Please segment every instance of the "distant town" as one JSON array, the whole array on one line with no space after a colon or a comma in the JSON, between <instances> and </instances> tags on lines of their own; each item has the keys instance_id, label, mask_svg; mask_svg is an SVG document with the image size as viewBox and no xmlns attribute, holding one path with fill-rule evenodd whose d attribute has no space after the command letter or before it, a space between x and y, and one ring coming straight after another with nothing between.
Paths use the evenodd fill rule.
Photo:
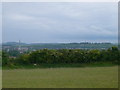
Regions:
<instances>
[{"instance_id":1,"label":"distant town","mask_svg":"<svg viewBox=\"0 0 120 90\"><path fill-rule=\"evenodd\" d=\"M106 42L102 43L95 43L87 42L73 43L31 43L29 44L23 43L19 40L18 42L10 42L2 43L2 50L7 51L5 52L15 51L19 51L19 53L22 53L31 51L35 51L41 49L46 49L44 48L49 49L107 49L112 47L113 46L117 46L117 44L110 43Z\"/></svg>"}]
</instances>

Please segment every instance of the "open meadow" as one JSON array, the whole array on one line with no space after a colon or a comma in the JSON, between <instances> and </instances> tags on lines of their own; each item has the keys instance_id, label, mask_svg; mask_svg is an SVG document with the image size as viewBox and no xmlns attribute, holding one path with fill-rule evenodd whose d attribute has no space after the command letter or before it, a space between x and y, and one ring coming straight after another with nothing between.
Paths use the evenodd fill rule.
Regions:
<instances>
[{"instance_id":1,"label":"open meadow","mask_svg":"<svg viewBox=\"0 0 120 90\"><path fill-rule=\"evenodd\" d=\"M111 66L109 67L89 67L71 68L53 68L29 69L17 69L3 70L3 84L2 82L3 88L117 88L118 86L118 66Z\"/></svg>"},{"instance_id":2,"label":"open meadow","mask_svg":"<svg viewBox=\"0 0 120 90\"><path fill-rule=\"evenodd\" d=\"M118 13L118 2L112 2L108 0L105 3L101 0L94 0L94 2L90 2L93 0L86 0L78 3L79 0L72 2L68 0L64 0L56 2L51 2L47 1L43 2L31 2L31 0L26 0L25 2L18 0L21 2L8 2L8 0L3 0L3 3L0 3L1 10L0 17L2 21L0 23L2 28L0 30L1 37L0 48L0 65L2 69L2 74L0 74L2 83L2 88L63 88L118 88L118 71L118 66L120 65L119 61L120 57L120 47L118 35L118 19L117 21Z\"/></svg>"}]
</instances>

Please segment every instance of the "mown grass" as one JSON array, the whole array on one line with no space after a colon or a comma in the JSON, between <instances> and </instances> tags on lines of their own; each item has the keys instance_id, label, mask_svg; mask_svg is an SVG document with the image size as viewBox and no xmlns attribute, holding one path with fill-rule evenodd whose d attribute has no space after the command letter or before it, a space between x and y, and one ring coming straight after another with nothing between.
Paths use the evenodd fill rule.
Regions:
<instances>
[{"instance_id":1,"label":"mown grass","mask_svg":"<svg viewBox=\"0 0 120 90\"><path fill-rule=\"evenodd\" d=\"M118 86L118 66L109 66L107 67L86 67L62 68L44 68L36 69L17 69L3 70L3 88L117 88Z\"/></svg>"},{"instance_id":2,"label":"mown grass","mask_svg":"<svg viewBox=\"0 0 120 90\"><path fill-rule=\"evenodd\" d=\"M5 69L31 69L44 68L62 68L60 67L65 68L73 68L86 67L105 67L116 66L117 64L110 62L96 62L92 63L85 63L87 64L83 63L85 64L81 63L74 63L68 64L64 63L54 64L46 64L32 65L28 64L30 65L19 65L21 64L16 65L4 66L2 67L3 71Z\"/></svg>"}]
</instances>

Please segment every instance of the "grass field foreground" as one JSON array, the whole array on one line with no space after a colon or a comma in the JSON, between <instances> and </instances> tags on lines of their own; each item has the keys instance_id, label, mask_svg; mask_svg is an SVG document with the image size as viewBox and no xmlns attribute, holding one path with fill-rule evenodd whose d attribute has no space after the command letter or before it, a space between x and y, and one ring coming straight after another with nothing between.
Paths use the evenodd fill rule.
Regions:
<instances>
[{"instance_id":1,"label":"grass field foreground","mask_svg":"<svg viewBox=\"0 0 120 90\"><path fill-rule=\"evenodd\" d=\"M118 86L118 66L112 66L110 67L93 67L75 68L55 68L37 69L19 69L3 70L3 88L117 88Z\"/></svg>"}]
</instances>

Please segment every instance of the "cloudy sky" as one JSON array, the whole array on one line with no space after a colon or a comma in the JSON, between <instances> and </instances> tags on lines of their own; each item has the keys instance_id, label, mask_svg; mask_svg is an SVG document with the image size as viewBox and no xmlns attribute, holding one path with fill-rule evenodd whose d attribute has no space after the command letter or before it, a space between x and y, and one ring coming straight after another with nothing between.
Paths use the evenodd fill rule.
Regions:
<instances>
[{"instance_id":1,"label":"cloudy sky","mask_svg":"<svg viewBox=\"0 0 120 90\"><path fill-rule=\"evenodd\" d=\"M0 1L0 43L2 43L2 3Z\"/></svg>"},{"instance_id":2,"label":"cloudy sky","mask_svg":"<svg viewBox=\"0 0 120 90\"><path fill-rule=\"evenodd\" d=\"M68 3L64 3L66 2L60 3L51 3L53 2L47 3L40 2L38 3L28 3L22 2L24 3L3 3L3 14L3 20L2 24L3 28L3 42L17 41L20 40L23 42L30 43L50 43L71 42L81 42L85 41L94 42L117 42L118 34L118 30L117 19L118 15L117 8L117 3L105 3L98 2L100 3L91 2L87 2L81 3L83 2L72 3L74 2Z\"/></svg>"}]
</instances>

